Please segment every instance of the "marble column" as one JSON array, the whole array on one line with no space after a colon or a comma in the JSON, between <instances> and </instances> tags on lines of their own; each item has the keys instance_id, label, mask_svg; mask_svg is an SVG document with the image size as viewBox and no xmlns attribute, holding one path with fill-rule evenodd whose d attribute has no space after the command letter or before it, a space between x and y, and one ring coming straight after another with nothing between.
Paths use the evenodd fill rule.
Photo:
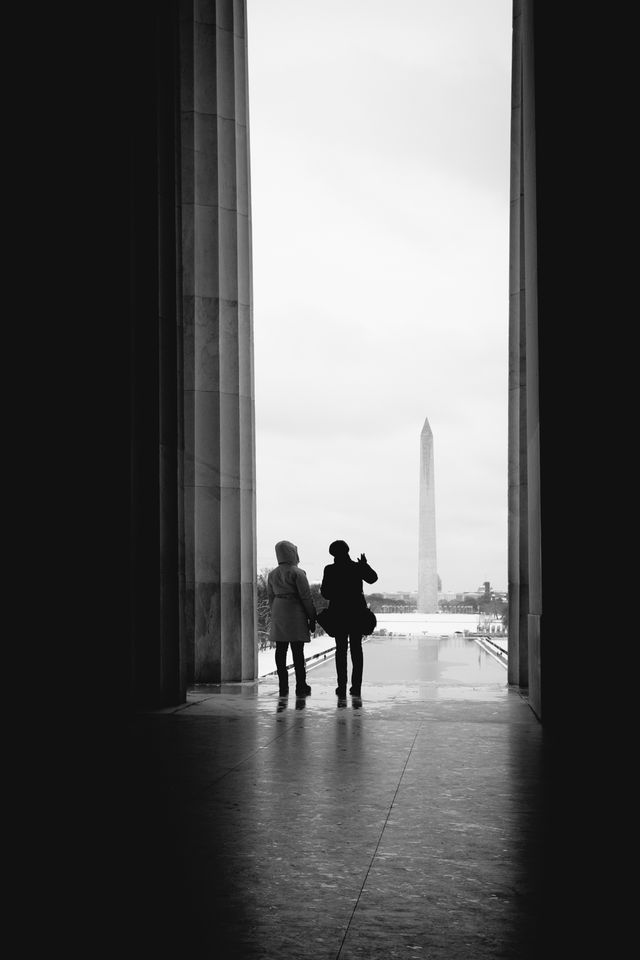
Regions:
<instances>
[{"instance_id":1,"label":"marble column","mask_svg":"<svg viewBox=\"0 0 640 960\"><path fill-rule=\"evenodd\" d=\"M509 680L528 692L528 700L535 713L542 719L541 631L542 613L540 423L539 385L537 182L536 178L536 74L534 60L534 8L531 0L515 0L513 7L510 265L509 398Z\"/></svg>"},{"instance_id":2,"label":"marble column","mask_svg":"<svg viewBox=\"0 0 640 960\"><path fill-rule=\"evenodd\" d=\"M185 613L189 682L212 683L248 680L257 677L255 502L255 439L247 53L245 0L181 1L181 223L183 256L182 287L184 375L184 523Z\"/></svg>"},{"instance_id":3,"label":"marble column","mask_svg":"<svg viewBox=\"0 0 640 960\"><path fill-rule=\"evenodd\" d=\"M438 609L438 587L436 553L435 491L433 434L427 418L425 420L420 439L419 523L418 601L417 608L420 613L436 613Z\"/></svg>"},{"instance_id":4,"label":"marble column","mask_svg":"<svg viewBox=\"0 0 640 960\"><path fill-rule=\"evenodd\" d=\"M527 504L526 387L526 323L525 306L524 213L522 75L523 18L518 4L514 8L512 42L512 78L511 101L509 306L509 374L508 505L509 512L508 535L509 645L508 675L510 682L524 689L528 687L527 619L528 613L528 527Z\"/></svg>"}]
</instances>

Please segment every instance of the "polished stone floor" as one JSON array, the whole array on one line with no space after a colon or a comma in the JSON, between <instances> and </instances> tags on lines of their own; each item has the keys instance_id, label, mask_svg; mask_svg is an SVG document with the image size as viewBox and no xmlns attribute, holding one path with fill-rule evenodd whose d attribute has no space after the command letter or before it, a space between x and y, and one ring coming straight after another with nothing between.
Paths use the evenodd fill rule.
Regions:
<instances>
[{"instance_id":1,"label":"polished stone floor","mask_svg":"<svg viewBox=\"0 0 640 960\"><path fill-rule=\"evenodd\" d=\"M365 644L362 698L338 701L335 695L335 666L331 657L308 671L312 693L306 700L280 699L274 676L254 683L193 688L181 707L136 715L128 728L124 782L126 801L121 837L126 855L114 894L113 924L124 929L133 956L156 957L189 949L196 956L264 960L387 960L413 957L523 960L543 955L543 860L545 845L544 755L542 728L522 695L507 686L507 670L467 638L370 638Z\"/></svg>"}]
</instances>

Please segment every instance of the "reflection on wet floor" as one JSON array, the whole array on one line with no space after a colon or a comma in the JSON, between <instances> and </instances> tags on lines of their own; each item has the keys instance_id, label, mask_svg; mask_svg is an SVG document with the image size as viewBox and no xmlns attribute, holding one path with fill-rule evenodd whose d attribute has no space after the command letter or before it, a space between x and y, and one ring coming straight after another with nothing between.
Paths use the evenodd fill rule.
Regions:
<instances>
[{"instance_id":1,"label":"reflection on wet floor","mask_svg":"<svg viewBox=\"0 0 640 960\"><path fill-rule=\"evenodd\" d=\"M507 669L472 639L459 636L437 637L411 636L371 637L363 644L364 670L361 698L338 699L335 694L336 675L333 656L308 666L307 677L313 691L307 701L292 694L283 698L279 696L277 677L271 675L252 682L216 685L198 685L189 689L187 704L180 708L194 714L223 708L222 700L230 708L274 709L278 714L293 709L300 710L373 709L378 710L402 704L452 700L496 701L508 696Z\"/></svg>"},{"instance_id":2,"label":"reflection on wet floor","mask_svg":"<svg viewBox=\"0 0 640 960\"><path fill-rule=\"evenodd\" d=\"M189 689L187 704L135 718L126 749L126 793L136 801L125 822L132 854L125 873L132 883L130 916L139 916L141 892L149 906L140 921L142 953L149 957L149 931L162 941L154 956L166 956L167 924L175 925L178 945L208 956L222 943L236 945L228 960L330 960L387 960L420 956L452 960L534 960L550 954L536 945L539 856L543 814L541 728L525 700L507 684L507 670L469 637L372 637L365 643L362 697L337 699L334 658L308 667L309 697L280 697L277 678Z\"/></svg>"}]
</instances>

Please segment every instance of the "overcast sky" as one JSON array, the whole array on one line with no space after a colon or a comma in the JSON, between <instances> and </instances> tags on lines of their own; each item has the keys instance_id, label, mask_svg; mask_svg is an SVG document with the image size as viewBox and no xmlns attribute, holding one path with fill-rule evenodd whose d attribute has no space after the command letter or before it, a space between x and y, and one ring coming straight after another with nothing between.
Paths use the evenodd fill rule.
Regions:
<instances>
[{"instance_id":1,"label":"overcast sky","mask_svg":"<svg viewBox=\"0 0 640 960\"><path fill-rule=\"evenodd\" d=\"M474 590L487 579L497 589L507 589L508 242L512 0L269 0L248 0L249 81L254 301L258 570L275 566L274 544L282 538L295 542L310 581L320 581L332 539L346 539L354 559L363 551L379 576L376 592L418 589L418 490L421 429L427 417L434 435L437 565L444 592Z\"/></svg>"}]
</instances>

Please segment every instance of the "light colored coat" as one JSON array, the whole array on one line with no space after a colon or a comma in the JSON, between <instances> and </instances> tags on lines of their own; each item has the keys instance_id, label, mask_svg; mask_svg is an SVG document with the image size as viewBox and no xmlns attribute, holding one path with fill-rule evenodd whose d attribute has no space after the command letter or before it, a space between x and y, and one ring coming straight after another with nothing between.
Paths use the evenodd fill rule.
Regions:
<instances>
[{"instance_id":1,"label":"light colored coat","mask_svg":"<svg viewBox=\"0 0 640 960\"><path fill-rule=\"evenodd\" d=\"M280 541L275 545L275 549L278 566L269 573L267 580L267 592L271 613L269 636L271 642L306 642L310 641L308 620L315 620L316 612L306 574L298 565L299 561L297 546L287 541Z\"/></svg>"}]
</instances>

